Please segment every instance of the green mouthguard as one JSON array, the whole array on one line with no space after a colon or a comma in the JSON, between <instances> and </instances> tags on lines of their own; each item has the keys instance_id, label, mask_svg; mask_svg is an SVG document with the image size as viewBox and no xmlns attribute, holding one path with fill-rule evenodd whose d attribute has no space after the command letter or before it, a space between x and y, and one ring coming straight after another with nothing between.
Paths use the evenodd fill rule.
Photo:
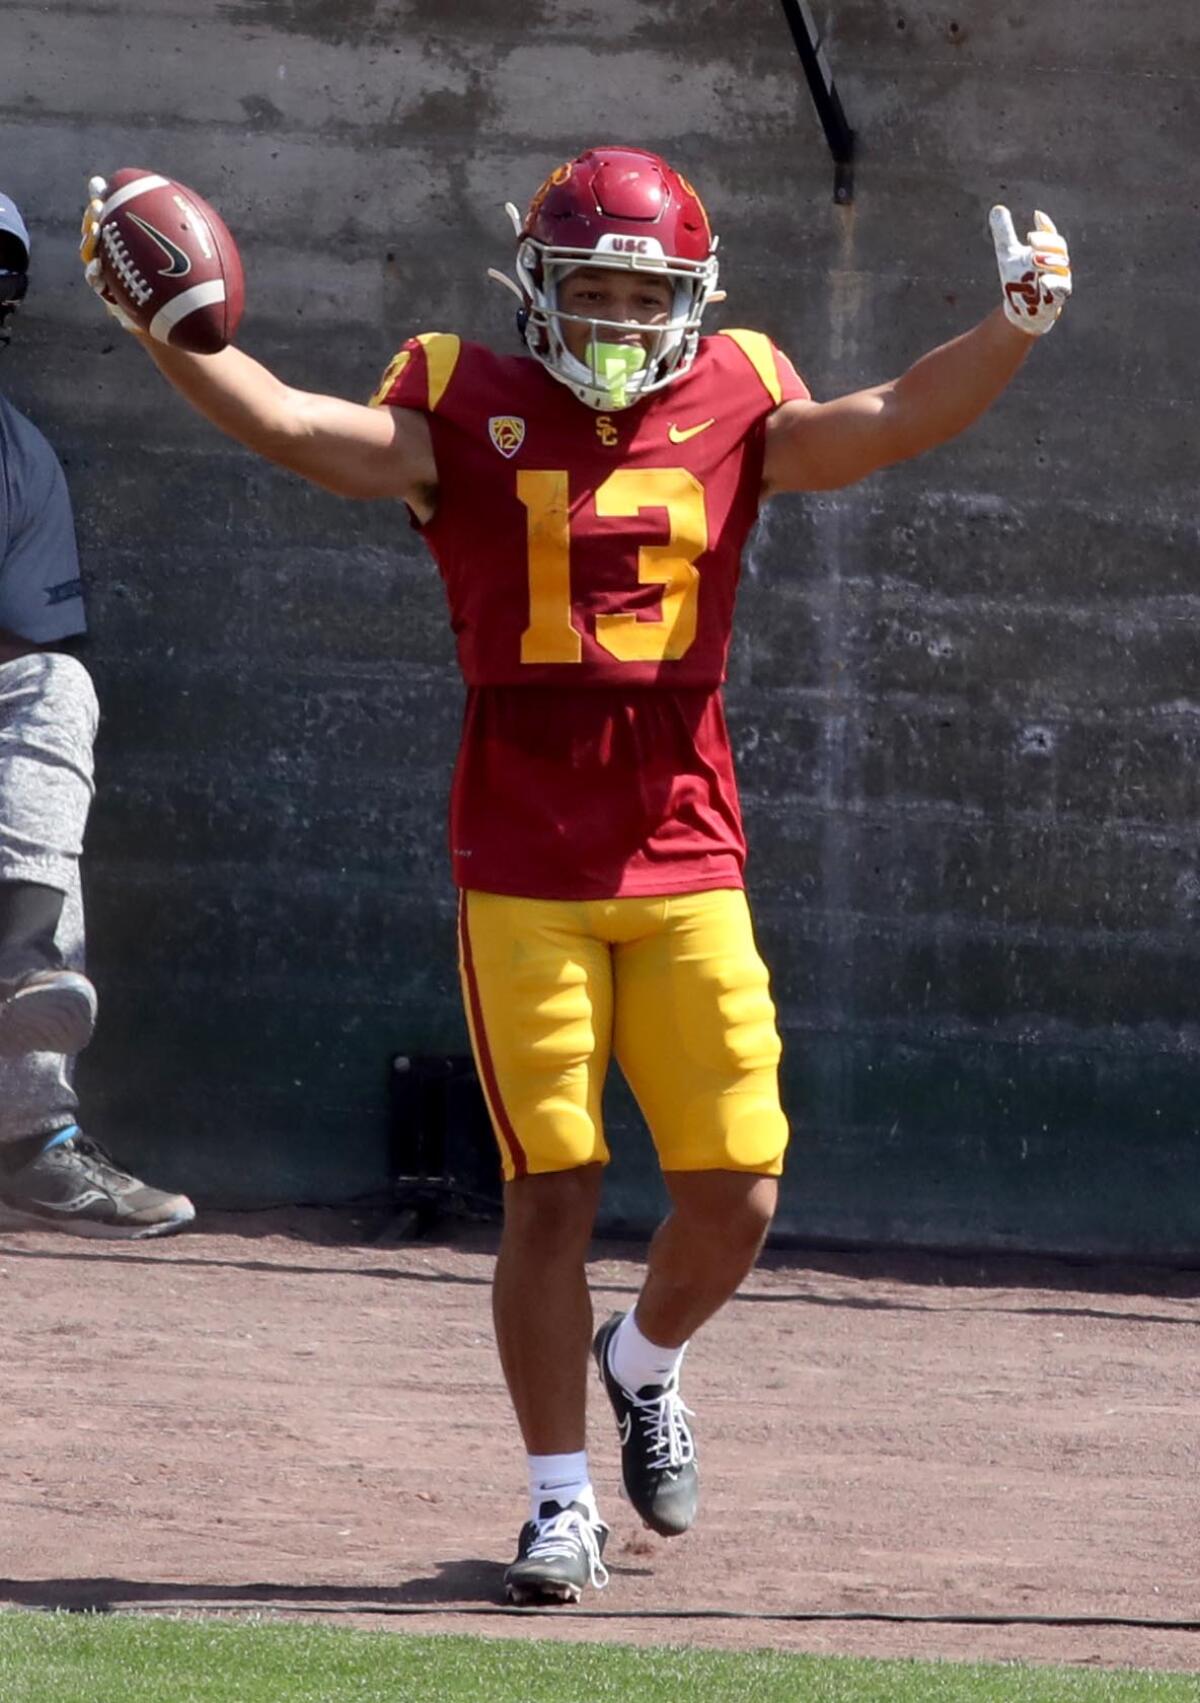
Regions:
<instances>
[{"instance_id":1,"label":"green mouthguard","mask_svg":"<svg viewBox=\"0 0 1200 1703\"><path fill-rule=\"evenodd\" d=\"M646 350L639 344L616 344L597 341L592 344L595 370L608 390L612 406L625 407L627 398L627 386L630 378L646 365Z\"/></svg>"}]
</instances>

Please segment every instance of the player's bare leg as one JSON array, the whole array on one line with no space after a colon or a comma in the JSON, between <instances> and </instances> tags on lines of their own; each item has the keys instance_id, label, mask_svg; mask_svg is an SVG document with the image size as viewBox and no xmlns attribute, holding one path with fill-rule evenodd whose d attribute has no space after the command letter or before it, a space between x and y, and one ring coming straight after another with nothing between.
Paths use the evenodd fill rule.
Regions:
<instances>
[{"instance_id":1,"label":"player's bare leg","mask_svg":"<svg viewBox=\"0 0 1200 1703\"><path fill-rule=\"evenodd\" d=\"M586 1458L586 1373L593 1318L585 1264L600 1193L602 1166L593 1164L563 1172L530 1176L506 1184L504 1226L493 1286L493 1309L500 1360L529 1458L531 1511L519 1538L517 1558L505 1573L506 1593L514 1602L577 1601L585 1584L601 1586L608 1580L601 1557L607 1531L597 1511Z\"/></svg>"},{"instance_id":2,"label":"player's bare leg","mask_svg":"<svg viewBox=\"0 0 1200 1703\"><path fill-rule=\"evenodd\" d=\"M685 1532L695 1518L698 1496L696 1453L685 1407L678 1391L683 1351L691 1335L731 1297L755 1263L774 1213L779 1188L775 1177L729 1171L665 1172L673 1209L651 1240L647 1275L634 1311L613 1317L597 1333L593 1351L618 1424L622 1445L622 1474L627 1495L648 1526L667 1537Z\"/></svg>"},{"instance_id":3,"label":"player's bare leg","mask_svg":"<svg viewBox=\"0 0 1200 1703\"><path fill-rule=\"evenodd\" d=\"M586 1372L593 1319L585 1263L600 1194L602 1166L590 1165L563 1172L524 1177L505 1186L504 1225L494 1278L493 1310L500 1361L526 1447L531 1454L565 1453L585 1448Z\"/></svg>"},{"instance_id":4,"label":"player's bare leg","mask_svg":"<svg viewBox=\"0 0 1200 1703\"><path fill-rule=\"evenodd\" d=\"M648 1340L666 1347L680 1348L734 1293L755 1264L775 1212L779 1181L774 1177L727 1171L667 1172L663 1177L672 1199L672 1211L657 1230L650 1246L647 1275L634 1312L638 1326Z\"/></svg>"}]
</instances>

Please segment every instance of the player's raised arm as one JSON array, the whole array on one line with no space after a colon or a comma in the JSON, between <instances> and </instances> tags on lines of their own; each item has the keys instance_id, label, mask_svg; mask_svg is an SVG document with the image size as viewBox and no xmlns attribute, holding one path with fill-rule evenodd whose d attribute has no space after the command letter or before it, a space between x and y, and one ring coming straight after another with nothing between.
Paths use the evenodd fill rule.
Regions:
<instances>
[{"instance_id":1,"label":"player's raised arm","mask_svg":"<svg viewBox=\"0 0 1200 1703\"><path fill-rule=\"evenodd\" d=\"M436 471L428 427L423 417L411 410L379 409L291 387L230 343L241 311L241 269L234 243L216 213L190 191L152 174L121 172L110 186L103 178L91 179L80 248L87 281L122 328L136 337L174 388L221 431L268 459L337 494L358 498L401 498L427 519L436 498Z\"/></svg>"},{"instance_id":2,"label":"player's raised arm","mask_svg":"<svg viewBox=\"0 0 1200 1703\"><path fill-rule=\"evenodd\" d=\"M989 221L1003 288L1003 304L970 331L929 352L896 380L826 402L794 401L779 407L768 422L764 480L765 494L845 487L881 468L915 456L955 436L973 422L999 396L1029 353L1033 339L1052 328L1072 287L1067 243L1044 213L1035 213L1036 228L1023 244L1018 241L1007 207L993 207Z\"/></svg>"},{"instance_id":3,"label":"player's raised arm","mask_svg":"<svg viewBox=\"0 0 1200 1703\"><path fill-rule=\"evenodd\" d=\"M436 491L436 472L428 425L422 415L410 410L367 407L350 401L287 386L262 365L231 345L213 356L183 352L139 334L139 340L171 385L220 430L271 461L336 494L358 499L397 498L407 501L423 519L432 513Z\"/></svg>"}]
</instances>

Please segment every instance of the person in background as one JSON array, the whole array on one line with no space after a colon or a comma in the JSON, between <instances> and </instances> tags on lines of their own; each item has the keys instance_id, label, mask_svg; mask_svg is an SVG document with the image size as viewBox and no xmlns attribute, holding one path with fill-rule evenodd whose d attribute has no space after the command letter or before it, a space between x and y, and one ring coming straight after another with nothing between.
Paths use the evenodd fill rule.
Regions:
<instances>
[{"instance_id":1,"label":"person in background","mask_svg":"<svg viewBox=\"0 0 1200 1703\"><path fill-rule=\"evenodd\" d=\"M159 1191L120 1169L77 1125L78 1102L71 1082L72 1059L91 1039L97 1011L96 991L81 969L84 933L79 863L93 789L93 748L99 709L90 675L69 649L86 630L72 510L61 464L42 433L0 393L0 1228L35 1227L94 1237L137 1238L176 1230L195 1217L186 1196ZM0 192L0 347L10 342L9 321L27 292L30 245L26 224L12 199Z\"/></svg>"}]
</instances>

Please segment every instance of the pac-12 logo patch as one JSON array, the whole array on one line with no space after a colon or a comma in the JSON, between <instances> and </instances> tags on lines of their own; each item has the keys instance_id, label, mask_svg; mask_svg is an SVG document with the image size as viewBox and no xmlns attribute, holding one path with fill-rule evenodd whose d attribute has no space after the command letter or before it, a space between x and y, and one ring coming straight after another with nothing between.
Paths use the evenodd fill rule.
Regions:
<instances>
[{"instance_id":1,"label":"pac-12 logo patch","mask_svg":"<svg viewBox=\"0 0 1200 1703\"><path fill-rule=\"evenodd\" d=\"M495 448L506 458L512 458L520 448L524 440L526 428L523 418L512 416L493 416L488 419L489 434Z\"/></svg>"}]
</instances>

